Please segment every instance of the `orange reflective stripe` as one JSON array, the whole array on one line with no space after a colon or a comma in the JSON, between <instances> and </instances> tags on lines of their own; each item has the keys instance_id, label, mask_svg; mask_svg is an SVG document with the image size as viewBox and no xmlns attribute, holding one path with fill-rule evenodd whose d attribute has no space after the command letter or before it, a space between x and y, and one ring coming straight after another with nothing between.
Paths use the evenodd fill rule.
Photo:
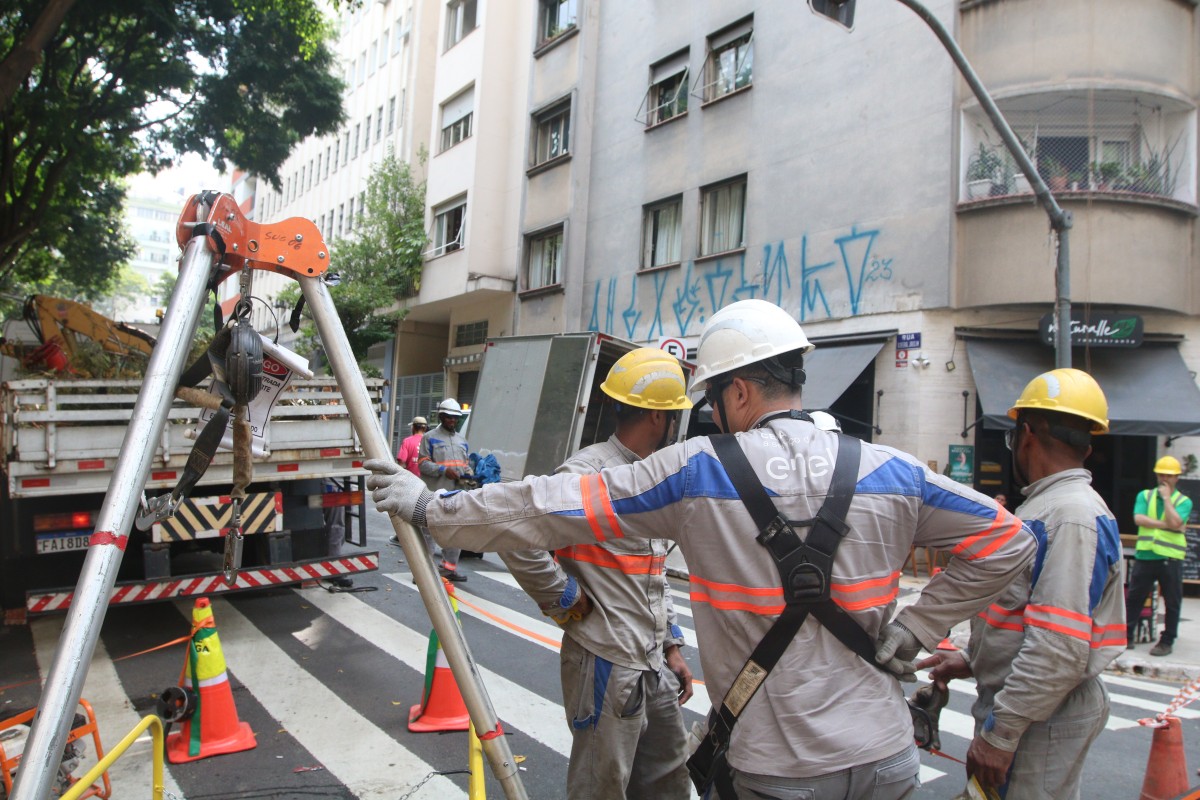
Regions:
<instances>
[{"instance_id":1,"label":"orange reflective stripe","mask_svg":"<svg viewBox=\"0 0 1200 800\"><path fill-rule=\"evenodd\" d=\"M584 514L591 528L594 538L601 543L607 539L600 525L595 510L592 496L593 486L598 480L598 475L589 475L581 477L580 484L581 496Z\"/></svg>"},{"instance_id":2,"label":"orange reflective stripe","mask_svg":"<svg viewBox=\"0 0 1200 800\"><path fill-rule=\"evenodd\" d=\"M1093 624L1091 635L1091 648L1095 649L1119 646L1124 648L1127 644L1127 632L1125 624L1116 624L1105 626L1098 626Z\"/></svg>"},{"instance_id":3,"label":"orange reflective stripe","mask_svg":"<svg viewBox=\"0 0 1200 800\"><path fill-rule=\"evenodd\" d=\"M1081 632L1072 628L1035 617L1027 617L1025 618L1026 625L1041 628L1090 642L1090 635Z\"/></svg>"},{"instance_id":4,"label":"orange reflective stripe","mask_svg":"<svg viewBox=\"0 0 1200 800\"><path fill-rule=\"evenodd\" d=\"M866 596L860 596L852 599L832 596L834 603L847 610L853 611L886 605L899 595L899 571L886 576L857 582L843 583L831 582L831 595L866 593Z\"/></svg>"},{"instance_id":5,"label":"orange reflective stripe","mask_svg":"<svg viewBox=\"0 0 1200 800\"><path fill-rule=\"evenodd\" d=\"M993 603L989 608L978 615L990 626L1006 630L1023 631L1024 626L1021 620L1024 616L1025 606L1011 611Z\"/></svg>"},{"instance_id":6,"label":"orange reflective stripe","mask_svg":"<svg viewBox=\"0 0 1200 800\"><path fill-rule=\"evenodd\" d=\"M441 466L455 468L463 467L464 468L469 466L469 462L460 460L447 460L445 461L436 462Z\"/></svg>"},{"instance_id":7,"label":"orange reflective stripe","mask_svg":"<svg viewBox=\"0 0 1200 800\"><path fill-rule=\"evenodd\" d=\"M766 616L773 616L781 614L784 608L784 604L761 605L754 605L753 603L730 600L716 599L703 592L692 590L689 596L692 603L707 603L720 610L739 610Z\"/></svg>"},{"instance_id":8,"label":"orange reflective stripe","mask_svg":"<svg viewBox=\"0 0 1200 800\"><path fill-rule=\"evenodd\" d=\"M619 524L618 518L613 507L602 475L596 475L599 498L602 507L609 524L613 538L623 538L624 534Z\"/></svg>"},{"instance_id":9,"label":"orange reflective stripe","mask_svg":"<svg viewBox=\"0 0 1200 800\"><path fill-rule=\"evenodd\" d=\"M620 571L625 574L633 575L644 574L660 574L665 561L665 556L657 556L649 554L616 554L596 545L580 544L557 550L556 555L560 558L566 558Z\"/></svg>"},{"instance_id":10,"label":"orange reflective stripe","mask_svg":"<svg viewBox=\"0 0 1200 800\"><path fill-rule=\"evenodd\" d=\"M1090 642L1092 638L1091 634L1092 620L1090 616L1076 612L1051 606L1031 605L1026 606L1025 625L1038 627Z\"/></svg>"},{"instance_id":11,"label":"orange reflective stripe","mask_svg":"<svg viewBox=\"0 0 1200 800\"><path fill-rule=\"evenodd\" d=\"M969 560L985 557L996 551L1011 539L1021 528L1021 521L1005 510L999 508L994 523L986 529L965 539L952 549L953 555L960 555L969 549L991 537L991 541L977 552L965 556Z\"/></svg>"},{"instance_id":12,"label":"orange reflective stripe","mask_svg":"<svg viewBox=\"0 0 1200 800\"><path fill-rule=\"evenodd\" d=\"M1027 613L1040 614L1062 617L1074 622L1082 623L1090 627L1092 624L1092 618L1088 615L1057 607L1031 604L1026 607Z\"/></svg>"},{"instance_id":13,"label":"orange reflective stripe","mask_svg":"<svg viewBox=\"0 0 1200 800\"><path fill-rule=\"evenodd\" d=\"M702 578L692 574L689 579L690 583L700 585L717 591L743 594L753 596L782 598L784 593L782 587L750 587L727 583L720 583Z\"/></svg>"}]
</instances>

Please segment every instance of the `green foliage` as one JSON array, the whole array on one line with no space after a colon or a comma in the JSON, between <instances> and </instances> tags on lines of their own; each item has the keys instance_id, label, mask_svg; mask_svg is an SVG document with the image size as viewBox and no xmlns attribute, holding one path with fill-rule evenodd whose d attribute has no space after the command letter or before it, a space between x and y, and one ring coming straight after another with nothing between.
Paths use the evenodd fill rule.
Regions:
<instances>
[{"instance_id":1,"label":"green foliage","mask_svg":"<svg viewBox=\"0 0 1200 800\"><path fill-rule=\"evenodd\" d=\"M341 83L329 44L333 33L315 0L112 0L105 2L76 2L41 54L41 59L0 115L0 292L53 280L69 282L94 298L110 287L111 273L130 258L134 248L122 229L123 176L168 165L180 152L193 151L209 158L221 169L229 162L278 182L277 172L294 145L307 136L332 132L342 124ZM43 0L11 0L0 8L0 59L24 42L44 4Z\"/></svg>"},{"instance_id":2,"label":"green foliage","mask_svg":"<svg viewBox=\"0 0 1200 800\"><path fill-rule=\"evenodd\" d=\"M1004 167L1004 161L997 151L981 141L978 148L969 159L966 176L967 181L980 180L995 180L1002 175Z\"/></svg>"},{"instance_id":3,"label":"green foliage","mask_svg":"<svg viewBox=\"0 0 1200 800\"><path fill-rule=\"evenodd\" d=\"M198 344L204 350L215 334L214 321L212 310L214 301L210 295L206 300L199 317L196 335L193 344L193 357ZM175 272L168 271L161 275L153 291L153 295L157 301L165 310L168 306L177 281L177 276ZM189 358L189 365L194 358Z\"/></svg>"},{"instance_id":4,"label":"green foliage","mask_svg":"<svg viewBox=\"0 0 1200 800\"><path fill-rule=\"evenodd\" d=\"M373 170L365 192L364 213L356 219L353 237L330 241L331 272L337 273L341 283L330 287L331 295L355 356L361 363L371 345L394 337L396 324L405 312L387 310L398 299L415 296L419 290L424 248L428 241L424 227L425 185L415 181L408 165L389 153ZM302 338L310 353L315 347L315 332L306 326ZM291 305L299 297L298 287L291 287L282 295Z\"/></svg>"}]
</instances>

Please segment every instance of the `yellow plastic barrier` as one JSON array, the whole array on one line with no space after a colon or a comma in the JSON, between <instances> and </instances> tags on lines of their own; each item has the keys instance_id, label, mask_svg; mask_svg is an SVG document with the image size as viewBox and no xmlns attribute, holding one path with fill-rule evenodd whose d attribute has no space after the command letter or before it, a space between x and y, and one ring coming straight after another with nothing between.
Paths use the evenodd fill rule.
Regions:
<instances>
[{"instance_id":1,"label":"yellow plastic barrier","mask_svg":"<svg viewBox=\"0 0 1200 800\"><path fill-rule=\"evenodd\" d=\"M469 769L470 775L469 779L468 800L486 800L486 786L482 750L482 745L472 724L469 728Z\"/></svg>"},{"instance_id":2,"label":"yellow plastic barrier","mask_svg":"<svg viewBox=\"0 0 1200 800\"><path fill-rule=\"evenodd\" d=\"M147 715L135 727L74 785L61 796L61 800L79 800L90 787L92 783L112 765L140 736L146 729L150 727L153 742L152 753L152 800L161 800L163 793L163 771L164 733L161 719L156 715Z\"/></svg>"}]
</instances>

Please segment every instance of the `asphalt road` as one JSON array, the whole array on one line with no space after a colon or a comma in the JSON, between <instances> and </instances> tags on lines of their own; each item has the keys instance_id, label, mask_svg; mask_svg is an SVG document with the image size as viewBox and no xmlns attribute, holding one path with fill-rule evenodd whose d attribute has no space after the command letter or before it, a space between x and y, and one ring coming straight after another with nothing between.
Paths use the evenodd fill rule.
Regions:
<instances>
[{"instance_id":1,"label":"asphalt road","mask_svg":"<svg viewBox=\"0 0 1200 800\"><path fill-rule=\"evenodd\" d=\"M385 543L392 530L382 514L368 514L368 545L380 552L380 572L355 578L357 592L335 593L320 587L282 589L223 597L213 606L238 716L256 733L256 749L169 767L166 796L190 800L264 798L442 798L467 796L467 733L409 733L406 723L410 707L421 700L430 626L400 550ZM547 623L494 556L462 560L470 581L458 586L463 628L515 754L522 757L520 773L530 798L563 798L570 736L559 703L558 628ZM113 609L108 615L83 695L96 709L103 743L110 747L155 707L159 693L178 682L184 653L182 645L141 652L188 633L192 602L182 601ZM1092 749L1085 768L1085 796L1101 800L1137 797L1145 771L1152 733L1136 721L1166 706L1178 686L1113 676L1105 679L1114 703L1108 728ZM0 719L34 705L64 618L44 616L27 626L0 627ZM146 736L111 771L115 797L144 797L150 784L150 742ZM943 751L962 758L971 734L971 685L959 685L942 720ZM961 766L945 759L923 753L922 786L915 797L950 800L963 789ZM676 581L674 601L690 645L695 641L685 583ZM1184 741L1193 748L1200 739L1200 713L1184 710ZM685 710L687 724L702 719L708 708L707 694L700 689ZM694 646L686 651L694 673L703 677ZM488 775L488 795L503 798L499 784Z\"/></svg>"}]
</instances>

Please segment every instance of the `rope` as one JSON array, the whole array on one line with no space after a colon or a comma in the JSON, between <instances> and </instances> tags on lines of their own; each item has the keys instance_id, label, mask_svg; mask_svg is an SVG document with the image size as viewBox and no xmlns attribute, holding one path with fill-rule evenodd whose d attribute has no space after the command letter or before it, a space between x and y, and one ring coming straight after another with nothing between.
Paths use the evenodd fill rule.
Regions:
<instances>
[{"instance_id":1,"label":"rope","mask_svg":"<svg viewBox=\"0 0 1200 800\"><path fill-rule=\"evenodd\" d=\"M247 496L246 489L253 479L253 466L251 446L252 433L246 406L240 405L234 407L233 443L234 465L234 482L230 497L236 500L244 500Z\"/></svg>"},{"instance_id":2,"label":"rope","mask_svg":"<svg viewBox=\"0 0 1200 800\"><path fill-rule=\"evenodd\" d=\"M1138 719L1140 725L1153 728L1163 728L1168 726L1167 718L1179 710L1189 705L1200 697L1200 678L1196 678L1181 689L1176 696L1168 705L1165 710L1150 718Z\"/></svg>"}]
</instances>

